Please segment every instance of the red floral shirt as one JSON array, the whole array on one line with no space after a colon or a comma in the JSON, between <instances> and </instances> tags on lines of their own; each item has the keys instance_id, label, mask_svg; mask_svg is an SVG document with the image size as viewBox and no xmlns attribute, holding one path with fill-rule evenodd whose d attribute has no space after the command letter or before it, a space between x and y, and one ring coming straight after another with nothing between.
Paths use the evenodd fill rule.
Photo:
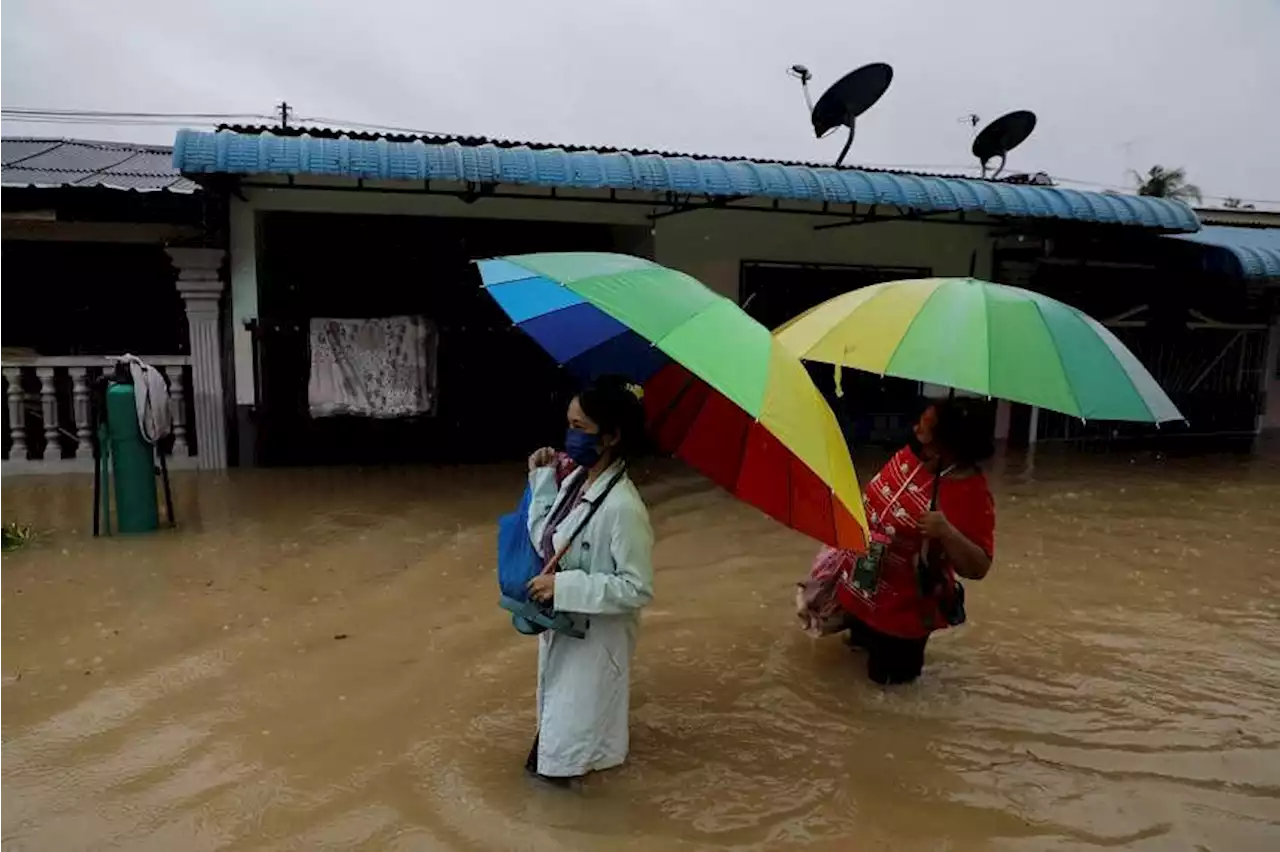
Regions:
<instances>
[{"instance_id":1,"label":"red floral shirt","mask_svg":"<svg viewBox=\"0 0 1280 852\"><path fill-rule=\"evenodd\" d=\"M946 625L936 598L921 597L916 571L924 541L917 522L929 508L935 480L909 446L901 449L865 487L863 501L870 529L891 539L881 559L877 587L869 594L853 586L851 572L857 558L851 553L845 553L836 595L844 609L877 631L902 638L920 638ZM994 503L986 478L980 473L963 478L943 477L938 494L938 509L956 529L990 556L994 553ZM954 574L937 544L930 558L938 560L946 577L953 582Z\"/></svg>"}]
</instances>

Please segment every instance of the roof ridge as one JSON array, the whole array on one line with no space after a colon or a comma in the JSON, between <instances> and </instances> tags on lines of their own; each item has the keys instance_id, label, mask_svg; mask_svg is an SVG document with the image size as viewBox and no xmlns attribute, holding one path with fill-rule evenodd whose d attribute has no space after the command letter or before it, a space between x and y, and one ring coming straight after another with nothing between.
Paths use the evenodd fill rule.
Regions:
<instances>
[{"instance_id":1,"label":"roof ridge","mask_svg":"<svg viewBox=\"0 0 1280 852\"><path fill-rule=\"evenodd\" d=\"M847 172L852 171L981 181L1003 186L1006 182L969 174L921 171L863 165L822 163L815 161L727 154L687 152L654 148L506 139L482 135L463 134L383 132L326 127L298 126L283 128L277 126L224 124L218 126L214 132L232 132L242 135L271 135L277 138L350 139L354 141L380 141L434 145L455 144L472 147L487 145L502 149L525 148L532 150L562 150L568 153L585 152L601 154L624 153L639 156L652 156L732 163L745 162L769 165L791 166Z\"/></svg>"}]
</instances>

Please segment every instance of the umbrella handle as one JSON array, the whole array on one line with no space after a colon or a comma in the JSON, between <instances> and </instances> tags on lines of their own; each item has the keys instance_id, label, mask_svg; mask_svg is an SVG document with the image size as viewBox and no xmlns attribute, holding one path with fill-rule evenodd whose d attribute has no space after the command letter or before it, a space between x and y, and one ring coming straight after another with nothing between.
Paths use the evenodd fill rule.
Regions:
<instances>
[{"instance_id":1,"label":"umbrella handle","mask_svg":"<svg viewBox=\"0 0 1280 852\"><path fill-rule=\"evenodd\" d=\"M929 511L937 511L940 484L944 474L941 470L941 459L939 458L937 462L940 472L935 474L933 483L931 500ZM953 387L949 389L948 400L954 400L956 396L956 389Z\"/></svg>"},{"instance_id":2,"label":"umbrella handle","mask_svg":"<svg viewBox=\"0 0 1280 852\"><path fill-rule=\"evenodd\" d=\"M923 544L920 559L922 571L922 575L926 582L931 582L934 578L935 571L930 559L932 542L926 539ZM929 512L938 512L938 501L941 481L943 477L940 469L934 476L931 491L931 499L929 505Z\"/></svg>"}]
</instances>

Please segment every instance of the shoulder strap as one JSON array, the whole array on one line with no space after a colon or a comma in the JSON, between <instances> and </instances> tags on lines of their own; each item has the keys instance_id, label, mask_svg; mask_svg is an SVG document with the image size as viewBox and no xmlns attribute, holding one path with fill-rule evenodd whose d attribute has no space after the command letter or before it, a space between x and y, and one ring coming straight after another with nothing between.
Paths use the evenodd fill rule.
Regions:
<instances>
[{"instance_id":1,"label":"shoulder strap","mask_svg":"<svg viewBox=\"0 0 1280 852\"><path fill-rule=\"evenodd\" d=\"M937 511L939 494L941 482L956 466L952 465L944 469L934 475L931 500L930 502L929 511Z\"/></svg>"},{"instance_id":2,"label":"shoulder strap","mask_svg":"<svg viewBox=\"0 0 1280 852\"><path fill-rule=\"evenodd\" d=\"M587 512L575 528L563 545L548 562L541 573L548 573L553 572L560 561L575 540L592 518L613 488L626 473L625 464L614 476L595 500L589 502Z\"/></svg>"}]
</instances>

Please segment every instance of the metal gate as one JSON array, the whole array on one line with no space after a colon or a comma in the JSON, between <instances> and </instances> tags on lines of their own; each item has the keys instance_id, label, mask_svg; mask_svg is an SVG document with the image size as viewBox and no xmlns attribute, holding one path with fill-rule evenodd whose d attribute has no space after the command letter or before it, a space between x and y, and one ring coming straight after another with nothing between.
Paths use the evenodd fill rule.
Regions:
<instances>
[{"instance_id":1,"label":"metal gate","mask_svg":"<svg viewBox=\"0 0 1280 852\"><path fill-rule=\"evenodd\" d=\"M1201 310L1189 309L1180 329L1156 325L1148 321L1149 305L1144 304L1102 321L1136 356L1184 414L1188 422L1164 428L1188 436L1240 436L1256 434L1265 383L1269 330L1265 324L1220 322ZM1044 440L1072 440L1145 430L1145 427L1127 427L1114 424L1085 425L1073 418L1046 413L1040 417L1039 439Z\"/></svg>"}]
</instances>

